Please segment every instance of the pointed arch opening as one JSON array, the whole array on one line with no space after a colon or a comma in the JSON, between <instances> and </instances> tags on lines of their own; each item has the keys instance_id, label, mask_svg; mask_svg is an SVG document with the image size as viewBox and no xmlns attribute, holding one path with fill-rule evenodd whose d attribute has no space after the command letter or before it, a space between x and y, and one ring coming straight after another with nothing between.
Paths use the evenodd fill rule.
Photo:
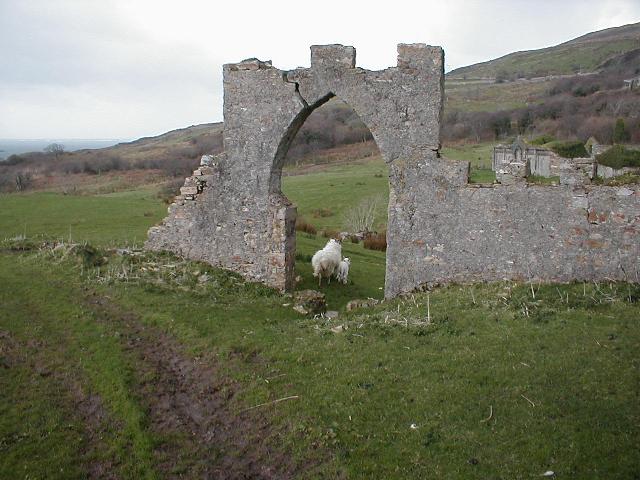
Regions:
<instances>
[{"instance_id":1,"label":"pointed arch opening","mask_svg":"<svg viewBox=\"0 0 640 480\"><path fill-rule=\"evenodd\" d=\"M350 105L331 92L313 104L303 109L292 122L283 136L274 159L270 181L271 194L282 195L297 207L296 230L286 234L295 236L286 244L293 250L287 255L295 264L296 289L318 288L318 279L312 277L311 256L331 238L342 238L342 256L351 259L350 273L346 284L338 284L335 278L323 280L321 289L326 295L330 309L338 309L354 298L383 298L385 281L386 252L386 233L389 197L389 172L371 132Z\"/></svg>"}]
</instances>

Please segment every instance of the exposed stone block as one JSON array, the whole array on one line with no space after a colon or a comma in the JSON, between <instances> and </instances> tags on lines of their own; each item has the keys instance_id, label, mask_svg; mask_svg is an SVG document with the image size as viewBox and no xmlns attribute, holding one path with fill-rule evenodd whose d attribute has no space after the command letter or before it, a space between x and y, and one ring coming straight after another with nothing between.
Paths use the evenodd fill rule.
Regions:
<instances>
[{"instance_id":1,"label":"exposed stone block","mask_svg":"<svg viewBox=\"0 0 640 480\"><path fill-rule=\"evenodd\" d=\"M443 69L444 59L444 54L442 48L427 45L423 43L418 43L414 44L399 44L397 48L398 55L397 60L397 67L403 70L407 70L431 72L436 73Z\"/></svg>"},{"instance_id":2,"label":"exposed stone block","mask_svg":"<svg viewBox=\"0 0 640 480\"><path fill-rule=\"evenodd\" d=\"M354 47L350 46L344 46L336 43L332 45L314 45L310 47L311 51L311 69L333 69L354 68L356 64L356 51Z\"/></svg>"},{"instance_id":3,"label":"exposed stone block","mask_svg":"<svg viewBox=\"0 0 640 480\"><path fill-rule=\"evenodd\" d=\"M313 315L325 313L327 307L324 293L313 290L304 290L302 291L296 292L294 299L294 310L304 315Z\"/></svg>"},{"instance_id":4,"label":"exposed stone block","mask_svg":"<svg viewBox=\"0 0 640 480\"><path fill-rule=\"evenodd\" d=\"M194 195L198 193L198 191L197 187L193 186L185 186L180 188L180 191L182 195Z\"/></svg>"}]
</instances>

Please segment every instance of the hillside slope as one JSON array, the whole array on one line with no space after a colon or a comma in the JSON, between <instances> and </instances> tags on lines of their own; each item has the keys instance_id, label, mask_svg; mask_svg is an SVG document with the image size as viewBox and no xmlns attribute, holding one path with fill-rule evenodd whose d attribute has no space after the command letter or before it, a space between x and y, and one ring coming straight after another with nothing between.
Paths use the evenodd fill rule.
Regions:
<instances>
[{"instance_id":1,"label":"hillside slope","mask_svg":"<svg viewBox=\"0 0 640 480\"><path fill-rule=\"evenodd\" d=\"M598 66L610 58L628 51L640 48L640 22L590 33L564 43L551 47L541 49L517 52L512 53L499 58L456 69L447 74L447 79L480 78L495 78L501 76L505 78L532 77L538 77L552 75L567 75L579 72L591 72L596 70Z\"/></svg>"}]
</instances>

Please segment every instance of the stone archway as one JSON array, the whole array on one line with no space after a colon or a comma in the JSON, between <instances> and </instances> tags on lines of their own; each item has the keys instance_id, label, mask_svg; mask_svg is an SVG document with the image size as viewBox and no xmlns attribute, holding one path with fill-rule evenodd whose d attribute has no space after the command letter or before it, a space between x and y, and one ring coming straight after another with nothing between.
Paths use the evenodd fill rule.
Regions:
<instances>
[{"instance_id":1,"label":"stone archway","mask_svg":"<svg viewBox=\"0 0 640 480\"><path fill-rule=\"evenodd\" d=\"M282 159L296 131L312 111L334 95L348 103L369 128L389 170L389 195L385 292L387 298L430 284L511 279L569 280L630 279L627 273L640 271L640 242L636 241L640 226L640 190L636 187L595 187L571 174L558 188L517 183L501 185L468 185L469 162L451 162L440 157L440 129L443 101L443 49L422 44L399 45L397 66L375 72L355 67L355 48L341 45L311 46L311 66L283 72L267 62L252 59L224 66L224 153L213 158L203 156L203 164L189 177L163 223L150 229L146 248L170 251L228 269L283 290L293 288L296 208L279 192Z\"/></svg>"},{"instance_id":2,"label":"stone archway","mask_svg":"<svg viewBox=\"0 0 640 480\"><path fill-rule=\"evenodd\" d=\"M200 169L182 191L189 198L179 199L162 226L153 228L149 233L148 247L172 250L184 255L237 271L247 277L283 289L293 287L295 240L295 209L280 191L281 170L286 153L299 128L314 110L336 95L349 104L371 131L384 160L390 168L390 194L386 282L387 294L395 295L398 291L396 263L407 249L402 237L406 237L405 216L413 211L414 196L407 184L407 177L438 157L443 91L443 52L441 48L417 44L409 45L399 44L398 49L398 66L380 71L368 71L355 66L355 48L341 45L311 46L311 68L282 71L265 62L254 59L224 66L224 153Z\"/></svg>"}]
</instances>

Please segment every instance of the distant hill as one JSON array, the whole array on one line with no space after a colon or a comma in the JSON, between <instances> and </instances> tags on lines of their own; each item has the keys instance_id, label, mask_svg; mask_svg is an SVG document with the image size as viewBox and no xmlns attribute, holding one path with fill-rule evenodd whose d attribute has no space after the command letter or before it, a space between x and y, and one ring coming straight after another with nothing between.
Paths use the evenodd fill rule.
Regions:
<instances>
[{"instance_id":1,"label":"distant hill","mask_svg":"<svg viewBox=\"0 0 640 480\"><path fill-rule=\"evenodd\" d=\"M156 136L144 137L133 141L120 143L110 148L115 150L124 149L135 149L143 146L147 147L152 145L157 147L169 145L173 146L177 143L182 143L187 144L192 143L193 139L199 138L202 135L222 135L222 121L215 123L210 123L195 125L170 131Z\"/></svg>"},{"instance_id":2,"label":"distant hill","mask_svg":"<svg viewBox=\"0 0 640 480\"><path fill-rule=\"evenodd\" d=\"M599 66L611 58L632 50L640 48L640 22L590 33L564 43L551 47L535 50L524 51L512 53L496 59L456 69L447 74L447 79L495 78L502 77L507 79L539 77L554 75L568 75L580 72L592 72L597 70Z\"/></svg>"}]
</instances>

